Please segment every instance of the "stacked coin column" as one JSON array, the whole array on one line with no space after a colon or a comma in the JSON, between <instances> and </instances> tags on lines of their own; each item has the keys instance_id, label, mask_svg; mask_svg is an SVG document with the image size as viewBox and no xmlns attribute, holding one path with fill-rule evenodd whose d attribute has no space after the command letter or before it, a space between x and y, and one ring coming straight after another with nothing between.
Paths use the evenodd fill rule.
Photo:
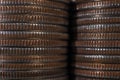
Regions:
<instances>
[{"instance_id":1,"label":"stacked coin column","mask_svg":"<svg viewBox=\"0 0 120 80\"><path fill-rule=\"evenodd\" d=\"M55 1L45 0L0 0L0 51L0 80L67 80L66 69L66 61L67 55L66 57L67 49L67 40L68 38L67 31L68 19L67 21L68 15L67 11L68 7L67 5L69 1L65 0L63 1L59 1L53 0Z\"/></svg>"},{"instance_id":2,"label":"stacked coin column","mask_svg":"<svg viewBox=\"0 0 120 80\"><path fill-rule=\"evenodd\" d=\"M77 40L75 43L77 49L76 60L76 65L75 63L76 68L75 72L76 76L76 80L116 80L120 80L120 0L76 0L77 4L77 12L78 10L77 17Z\"/></svg>"}]
</instances>

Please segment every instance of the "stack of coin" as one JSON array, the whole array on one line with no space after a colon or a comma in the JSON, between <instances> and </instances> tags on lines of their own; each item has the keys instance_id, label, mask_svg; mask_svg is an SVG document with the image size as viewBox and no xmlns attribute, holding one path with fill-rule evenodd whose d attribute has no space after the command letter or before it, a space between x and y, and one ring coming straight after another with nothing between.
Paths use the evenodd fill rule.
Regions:
<instances>
[{"instance_id":1,"label":"stack of coin","mask_svg":"<svg viewBox=\"0 0 120 80\"><path fill-rule=\"evenodd\" d=\"M66 70L67 62L66 64L67 55L66 57L67 49L67 44L68 36L67 32L68 18L68 6L69 0L53 0L55 1L47 0L0 0L0 51L0 80L67 80L67 74Z\"/></svg>"},{"instance_id":2,"label":"stack of coin","mask_svg":"<svg viewBox=\"0 0 120 80\"><path fill-rule=\"evenodd\" d=\"M74 80L120 80L120 0L76 0L77 8L77 38L75 43L77 51L76 57L75 60L76 61L75 64L76 69L75 70L76 79Z\"/></svg>"}]
</instances>

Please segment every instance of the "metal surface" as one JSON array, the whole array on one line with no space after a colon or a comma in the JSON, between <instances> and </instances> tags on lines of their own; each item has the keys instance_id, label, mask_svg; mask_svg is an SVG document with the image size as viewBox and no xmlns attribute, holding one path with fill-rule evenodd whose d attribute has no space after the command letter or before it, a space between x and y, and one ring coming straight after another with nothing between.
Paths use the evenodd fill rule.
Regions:
<instances>
[{"instance_id":1,"label":"metal surface","mask_svg":"<svg viewBox=\"0 0 120 80\"><path fill-rule=\"evenodd\" d=\"M67 44L68 36L67 32L68 32L67 28L68 22L68 15L69 17L67 10L68 10L68 6L69 0L60 1L54 0L56 1L46 0L0 0L0 79L3 80L68 80L66 68L67 66L66 60L67 60L66 52L67 54Z\"/></svg>"},{"instance_id":2,"label":"metal surface","mask_svg":"<svg viewBox=\"0 0 120 80\"><path fill-rule=\"evenodd\" d=\"M77 20L76 19L77 25L77 29L75 45L76 49L75 62L73 66L77 69L75 69L76 80L120 80L120 39L120 16L120 0L76 0L76 4L77 6L76 8L77 12L77 16L76 14ZM75 28L74 29L75 31Z\"/></svg>"}]
</instances>

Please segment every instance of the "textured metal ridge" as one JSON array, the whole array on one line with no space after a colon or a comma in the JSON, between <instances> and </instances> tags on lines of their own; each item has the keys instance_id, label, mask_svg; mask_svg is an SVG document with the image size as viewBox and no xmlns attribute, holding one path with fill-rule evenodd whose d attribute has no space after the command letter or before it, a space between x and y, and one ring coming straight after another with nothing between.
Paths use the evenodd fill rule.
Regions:
<instances>
[{"instance_id":1,"label":"textured metal ridge","mask_svg":"<svg viewBox=\"0 0 120 80\"><path fill-rule=\"evenodd\" d=\"M120 1L118 0L103 0L105 1L101 0L103 1L89 1L86 3L78 4L77 6L77 10L81 10L79 9L83 10L88 9L101 8L106 8L119 7L120 5Z\"/></svg>"},{"instance_id":2,"label":"textured metal ridge","mask_svg":"<svg viewBox=\"0 0 120 80\"><path fill-rule=\"evenodd\" d=\"M46 48L40 47L42 48L36 47L37 48L33 47L35 48L29 48L31 47L27 48L13 47L1 47L0 50L0 55L27 55L25 56L30 55L57 55L66 54L67 53L67 49L65 48Z\"/></svg>"},{"instance_id":3,"label":"textured metal ridge","mask_svg":"<svg viewBox=\"0 0 120 80\"><path fill-rule=\"evenodd\" d=\"M26 40L22 39L23 40L16 40L18 39L14 40L10 39L12 40L0 40L0 46L14 46L12 47L16 46L27 47L54 47L67 46L67 41L53 40L44 40L40 39L36 40L29 40L31 39Z\"/></svg>"},{"instance_id":4,"label":"textured metal ridge","mask_svg":"<svg viewBox=\"0 0 120 80\"><path fill-rule=\"evenodd\" d=\"M68 6L66 4L54 1L44 0L40 1L42 0L16 0L18 1L14 0L2 0L1 2L0 0L0 4L3 5L37 5L47 7L57 8L62 9L66 9L64 10L68 9Z\"/></svg>"},{"instance_id":5,"label":"textured metal ridge","mask_svg":"<svg viewBox=\"0 0 120 80\"><path fill-rule=\"evenodd\" d=\"M119 63L120 59L120 56L116 55L112 56L108 55L76 55L76 61L85 62L98 63L113 63L111 64L116 63L117 64L118 63L119 65L120 61Z\"/></svg>"},{"instance_id":6,"label":"textured metal ridge","mask_svg":"<svg viewBox=\"0 0 120 80\"><path fill-rule=\"evenodd\" d=\"M58 17L49 16L41 15L28 15L30 14L26 15L16 15L10 14L12 15L5 14L1 15L0 16L1 16L0 21L1 22L11 23L9 22L13 23L16 22L20 23L21 22L26 23L24 22L35 23L43 23L50 24L54 24L67 25L68 24L67 19L62 18Z\"/></svg>"},{"instance_id":7,"label":"textured metal ridge","mask_svg":"<svg viewBox=\"0 0 120 80\"><path fill-rule=\"evenodd\" d=\"M45 56L40 56L34 55L31 55L27 56L0 56L0 61L3 63L9 63L7 62L11 63L15 62L15 63L19 62L17 63L34 63L47 62L52 62L50 61L54 62L59 61L64 61L68 58L66 56L62 55L48 56L49 55Z\"/></svg>"},{"instance_id":8,"label":"textured metal ridge","mask_svg":"<svg viewBox=\"0 0 120 80\"><path fill-rule=\"evenodd\" d=\"M120 33L78 33L77 39L80 40L119 40L120 38Z\"/></svg>"},{"instance_id":9,"label":"textured metal ridge","mask_svg":"<svg viewBox=\"0 0 120 80\"><path fill-rule=\"evenodd\" d=\"M77 53L80 54L85 54L98 55L119 55L120 53L119 54L120 50L119 48L77 48Z\"/></svg>"},{"instance_id":10,"label":"textured metal ridge","mask_svg":"<svg viewBox=\"0 0 120 80\"><path fill-rule=\"evenodd\" d=\"M29 23L1 23L0 26L0 30L3 31L40 31L53 32L67 32L67 28L63 26L57 25L47 24L43 24Z\"/></svg>"},{"instance_id":11,"label":"textured metal ridge","mask_svg":"<svg viewBox=\"0 0 120 80\"><path fill-rule=\"evenodd\" d=\"M68 39L68 35L65 33L58 33L46 32L32 31L0 31L0 39L52 39L57 40L64 39L64 40Z\"/></svg>"},{"instance_id":12,"label":"textured metal ridge","mask_svg":"<svg viewBox=\"0 0 120 80\"><path fill-rule=\"evenodd\" d=\"M4 78L10 78L8 79L13 78L11 79L19 78L17 79L21 78L34 77L43 76L41 77L45 76L44 77L46 76L46 78L48 74L50 76L51 74L51 76L56 74L60 74L64 72L65 71L67 70L61 69L55 69L53 70L46 70L42 71L44 70L35 71L37 70L33 71L13 71L15 72L8 71L10 72L4 71L0 72L0 75Z\"/></svg>"},{"instance_id":13,"label":"textured metal ridge","mask_svg":"<svg viewBox=\"0 0 120 80\"><path fill-rule=\"evenodd\" d=\"M86 17L93 16L100 15L103 16L101 15L106 16L114 16L112 17L117 16L119 16L120 14L120 8L106 8L102 9L98 9L90 10L80 11L77 13L77 17Z\"/></svg>"},{"instance_id":14,"label":"textured metal ridge","mask_svg":"<svg viewBox=\"0 0 120 80\"><path fill-rule=\"evenodd\" d=\"M68 15L69 14L65 11L60 9L55 9L47 7L40 6L36 6L26 5L27 6L21 5L8 5L10 6L1 5L0 8L1 12L0 10L0 14L34 14L32 13L37 14L49 15L54 16L67 17Z\"/></svg>"},{"instance_id":15,"label":"textured metal ridge","mask_svg":"<svg viewBox=\"0 0 120 80\"><path fill-rule=\"evenodd\" d=\"M95 41L90 40L88 41L76 41L76 46L79 47L110 47L108 48L115 47L120 47L120 41L118 40L112 41L114 40L93 40Z\"/></svg>"},{"instance_id":16,"label":"textured metal ridge","mask_svg":"<svg viewBox=\"0 0 120 80\"><path fill-rule=\"evenodd\" d=\"M76 72L77 75L85 76L88 77L86 76L91 77L102 78L115 79L119 79L120 77L120 72L118 71L99 71L87 70L83 70L77 69Z\"/></svg>"},{"instance_id":17,"label":"textured metal ridge","mask_svg":"<svg viewBox=\"0 0 120 80\"><path fill-rule=\"evenodd\" d=\"M99 32L104 33L114 33L112 32L117 33L119 33L120 31L120 26L119 28L120 24L95 24L91 25L83 25L79 27L78 25L77 32L88 33L101 33Z\"/></svg>"},{"instance_id":18,"label":"textured metal ridge","mask_svg":"<svg viewBox=\"0 0 120 80\"><path fill-rule=\"evenodd\" d=\"M75 64L78 69L80 68L81 69L96 70L106 70L115 71L119 71L120 69L120 64L108 64L94 63L88 63L76 62L76 64Z\"/></svg>"},{"instance_id":19,"label":"textured metal ridge","mask_svg":"<svg viewBox=\"0 0 120 80\"><path fill-rule=\"evenodd\" d=\"M17 64L19 63L6 63L0 64L0 69L4 71L4 70L8 70L11 71L16 70L21 71L19 70L24 71L32 70L30 71L35 70L42 70L55 69L65 68L67 65L65 62L58 62L60 63L56 62L52 62L50 63L27 63L29 64L25 63L26 64L21 63Z\"/></svg>"},{"instance_id":20,"label":"textured metal ridge","mask_svg":"<svg viewBox=\"0 0 120 80\"><path fill-rule=\"evenodd\" d=\"M102 24L115 23L119 23L120 21L120 17L101 17L97 16L99 17L88 18L78 19L77 22L78 25L85 25L90 24L88 25L93 24Z\"/></svg>"}]
</instances>

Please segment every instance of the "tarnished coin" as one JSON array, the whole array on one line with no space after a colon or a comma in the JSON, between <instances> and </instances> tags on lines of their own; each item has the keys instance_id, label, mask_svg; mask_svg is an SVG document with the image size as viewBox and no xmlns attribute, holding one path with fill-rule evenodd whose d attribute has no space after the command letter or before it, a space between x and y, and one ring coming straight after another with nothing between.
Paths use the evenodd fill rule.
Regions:
<instances>
[{"instance_id":1,"label":"tarnished coin","mask_svg":"<svg viewBox=\"0 0 120 80\"><path fill-rule=\"evenodd\" d=\"M65 32L67 32L68 31L66 27L60 25L46 24L42 24L38 23L40 24L34 23L0 23L0 31L41 31L46 32L44 31L49 32L62 32L60 33Z\"/></svg>"},{"instance_id":2,"label":"tarnished coin","mask_svg":"<svg viewBox=\"0 0 120 80\"><path fill-rule=\"evenodd\" d=\"M77 4L77 10L82 10L89 9L102 8L108 8L119 7L120 5L120 1L118 0L101 0L103 1L99 0L95 0L91 1L92 0L87 1L89 0L81 0L79 1L80 0L77 1L78 3L81 2L80 4ZM82 2L86 2L87 3L82 3Z\"/></svg>"},{"instance_id":3,"label":"tarnished coin","mask_svg":"<svg viewBox=\"0 0 120 80\"><path fill-rule=\"evenodd\" d=\"M80 40L120 40L120 33L78 33L77 35L77 39Z\"/></svg>"},{"instance_id":4,"label":"tarnished coin","mask_svg":"<svg viewBox=\"0 0 120 80\"><path fill-rule=\"evenodd\" d=\"M86 62L97 63L108 63L115 64L113 63L119 64L120 62L120 56L116 55L112 56L113 55L76 55L76 61L82 62Z\"/></svg>"},{"instance_id":5,"label":"tarnished coin","mask_svg":"<svg viewBox=\"0 0 120 80\"><path fill-rule=\"evenodd\" d=\"M0 66L0 70L7 71L11 71L15 70L16 72L16 70L21 71L19 70L23 71L27 71L38 70L44 70L55 69L66 68L67 66L68 65L64 62L48 62L50 63L46 62L48 63L44 63L40 62L42 63L27 63L29 64L25 63L1 63Z\"/></svg>"},{"instance_id":6,"label":"tarnished coin","mask_svg":"<svg viewBox=\"0 0 120 80\"><path fill-rule=\"evenodd\" d=\"M63 48L58 47L57 49L57 47L55 48L49 47L51 48L44 48L40 47L42 48L37 47L31 48L33 47L29 48L31 47L28 48L16 47L1 47L0 50L0 55L10 56L13 55L11 56L18 55L16 56L21 55L19 56L24 55L24 56L31 55L39 55L37 56L44 55L65 55L67 53L67 49L65 47Z\"/></svg>"},{"instance_id":7,"label":"tarnished coin","mask_svg":"<svg viewBox=\"0 0 120 80\"><path fill-rule=\"evenodd\" d=\"M96 63L86 63L80 62L76 62L75 64L76 68L80 69L84 69L88 70L86 69L91 70L99 70L108 71L106 70L111 71L119 71L120 69L120 64L110 64Z\"/></svg>"},{"instance_id":8,"label":"tarnished coin","mask_svg":"<svg viewBox=\"0 0 120 80\"><path fill-rule=\"evenodd\" d=\"M63 55L58 55L52 56L54 55L50 56L52 55L43 56L31 55L27 56L0 56L0 59L1 63L38 63L42 62L40 63L45 62L53 62L66 61L67 57Z\"/></svg>"},{"instance_id":9,"label":"tarnished coin","mask_svg":"<svg viewBox=\"0 0 120 80\"><path fill-rule=\"evenodd\" d=\"M6 46L7 48L7 46L11 47L9 46L16 47L14 46L19 47L46 47L44 48L49 47L58 47L67 46L67 41L55 40L47 40L37 39L39 40L30 39L26 40L28 39L18 39L20 40L16 39L12 39L10 40L0 40L0 46Z\"/></svg>"},{"instance_id":10,"label":"tarnished coin","mask_svg":"<svg viewBox=\"0 0 120 80\"><path fill-rule=\"evenodd\" d=\"M120 24L111 24L107 23L109 24L98 24L86 25L78 26L77 28L77 32L80 33L80 32L83 33L120 33L120 26L119 28Z\"/></svg>"},{"instance_id":11,"label":"tarnished coin","mask_svg":"<svg viewBox=\"0 0 120 80\"><path fill-rule=\"evenodd\" d=\"M67 40L68 39L68 35L65 33L59 33L55 32L57 33L53 32L47 32L33 31L0 31L0 39L43 39L56 40Z\"/></svg>"},{"instance_id":12,"label":"tarnished coin","mask_svg":"<svg viewBox=\"0 0 120 80\"><path fill-rule=\"evenodd\" d=\"M97 47L95 48L100 47L104 47L111 48L115 47L116 48L120 47L120 41L118 40L92 40L94 41L90 40L88 41L76 41L75 45L78 47Z\"/></svg>"},{"instance_id":13,"label":"tarnished coin","mask_svg":"<svg viewBox=\"0 0 120 80\"><path fill-rule=\"evenodd\" d=\"M114 79L120 79L120 71L102 71L96 70L98 71L90 70L84 70L78 69L74 72L76 72L76 76L77 75L88 77L90 77L94 78L92 77L97 78L101 78Z\"/></svg>"},{"instance_id":14,"label":"tarnished coin","mask_svg":"<svg viewBox=\"0 0 120 80\"><path fill-rule=\"evenodd\" d=\"M91 55L120 55L120 49L118 48L77 48L77 54L81 54L88 55L86 54Z\"/></svg>"}]
</instances>

